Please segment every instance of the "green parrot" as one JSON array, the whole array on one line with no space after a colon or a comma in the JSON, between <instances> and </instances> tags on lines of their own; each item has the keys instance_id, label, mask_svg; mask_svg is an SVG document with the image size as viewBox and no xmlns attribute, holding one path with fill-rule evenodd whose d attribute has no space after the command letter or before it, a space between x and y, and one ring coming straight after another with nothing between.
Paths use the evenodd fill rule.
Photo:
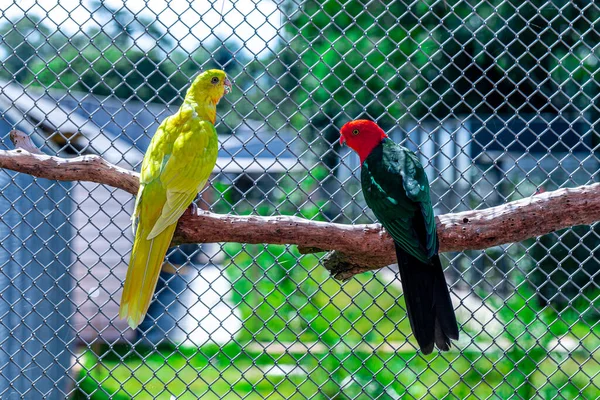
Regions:
<instances>
[{"instance_id":1,"label":"green parrot","mask_svg":"<svg viewBox=\"0 0 600 400\"><path fill-rule=\"evenodd\" d=\"M166 252L169 247L178 220L205 185L216 163L218 151L218 137L214 126L216 119L216 106L225 93L230 93L232 85L223 70L207 70L196 77L187 92L183 103L177 113L166 118L161 124L153 137L142 162L139 188L132 217L132 225L135 237L120 305L119 317L126 320L131 328L137 327L142 321L147 311L153 295Z\"/></svg>"},{"instance_id":2,"label":"green parrot","mask_svg":"<svg viewBox=\"0 0 600 400\"><path fill-rule=\"evenodd\" d=\"M435 219L432 206L428 179L416 155L408 149L393 142L376 123L366 120L350 121L342 127L340 140L358 153L362 164L361 171L361 186L367 204L394 241L408 316L412 330L422 352L427 355L433 351L434 345L445 352L451 348L451 340L458 340L459 334L455 315L438 253L438 243Z\"/></svg>"}]
</instances>

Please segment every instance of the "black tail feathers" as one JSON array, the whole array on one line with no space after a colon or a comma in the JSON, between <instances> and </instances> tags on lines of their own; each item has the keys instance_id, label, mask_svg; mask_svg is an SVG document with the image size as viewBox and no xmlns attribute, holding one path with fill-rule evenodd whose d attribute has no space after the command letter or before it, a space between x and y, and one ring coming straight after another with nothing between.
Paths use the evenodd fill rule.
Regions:
<instances>
[{"instance_id":1,"label":"black tail feathers","mask_svg":"<svg viewBox=\"0 0 600 400\"><path fill-rule=\"evenodd\" d=\"M408 316L412 330L421 349L424 354L429 354L434 350L434 345L444 352L451 348L451 340L458 340L459 334L454 310L446 283L441 263L438 254L431 258L431 264L426 264L408 254L396 245L396 252Z\"/></svg>"}]
</instances>

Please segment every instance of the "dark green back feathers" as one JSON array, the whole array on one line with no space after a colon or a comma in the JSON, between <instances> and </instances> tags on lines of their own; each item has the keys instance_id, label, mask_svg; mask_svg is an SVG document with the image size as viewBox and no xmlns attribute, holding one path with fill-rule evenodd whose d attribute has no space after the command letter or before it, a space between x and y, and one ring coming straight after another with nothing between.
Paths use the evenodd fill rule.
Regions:
<instances>
[{"instance_id":1,"label":"dark green back feathers","mask_svg":"<svg viewBox=\"0 0 600 400\"><path fill-rule=\"evenodd\" d=\"M401 146L386 138L376 147L366 159L361 170L361 179L363 191L367 204L380 222L402 249L414 257L426 263L438 250L435 219L430 197L429 183L423 168L416 155L406 148Z\"/></svg>"}]
</instances>

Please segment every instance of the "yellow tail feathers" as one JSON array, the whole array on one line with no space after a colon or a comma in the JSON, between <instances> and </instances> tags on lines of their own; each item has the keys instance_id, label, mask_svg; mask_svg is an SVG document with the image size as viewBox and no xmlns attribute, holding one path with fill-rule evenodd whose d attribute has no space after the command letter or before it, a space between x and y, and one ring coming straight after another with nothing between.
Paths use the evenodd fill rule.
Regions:
<instances>
[{"instance_id":1,"label":"yellow tail feathers","mask_svg":"<svg viewBox=\"0 0 600 400\"><path fill-rule=\"evenodd\" d=\"M149 232L138 228L136 234L120 305L119 316L122 319L126 318L130 327L134 329L143 321L154 293L157 282L165 255L173 236L176 225L176 223L169 226L158 235L150 240L145 240Z\"/></svg>"}]
</instances>

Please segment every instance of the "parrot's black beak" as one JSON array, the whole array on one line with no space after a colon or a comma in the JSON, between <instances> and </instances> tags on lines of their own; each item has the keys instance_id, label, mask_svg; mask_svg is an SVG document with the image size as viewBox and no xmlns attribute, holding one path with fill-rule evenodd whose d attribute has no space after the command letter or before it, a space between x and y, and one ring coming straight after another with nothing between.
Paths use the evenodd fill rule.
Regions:
<instances>
[{"instance_id":1,"label":"parrot's black beak","mask_svg":"<svg viewBox=\"0 0 600 400\"><path fill-rule=\"evenodd\" d=\"M227 94L232 92L232 82L226 77L224 82L225 92Z\"/></svg>"}]
</instances>

